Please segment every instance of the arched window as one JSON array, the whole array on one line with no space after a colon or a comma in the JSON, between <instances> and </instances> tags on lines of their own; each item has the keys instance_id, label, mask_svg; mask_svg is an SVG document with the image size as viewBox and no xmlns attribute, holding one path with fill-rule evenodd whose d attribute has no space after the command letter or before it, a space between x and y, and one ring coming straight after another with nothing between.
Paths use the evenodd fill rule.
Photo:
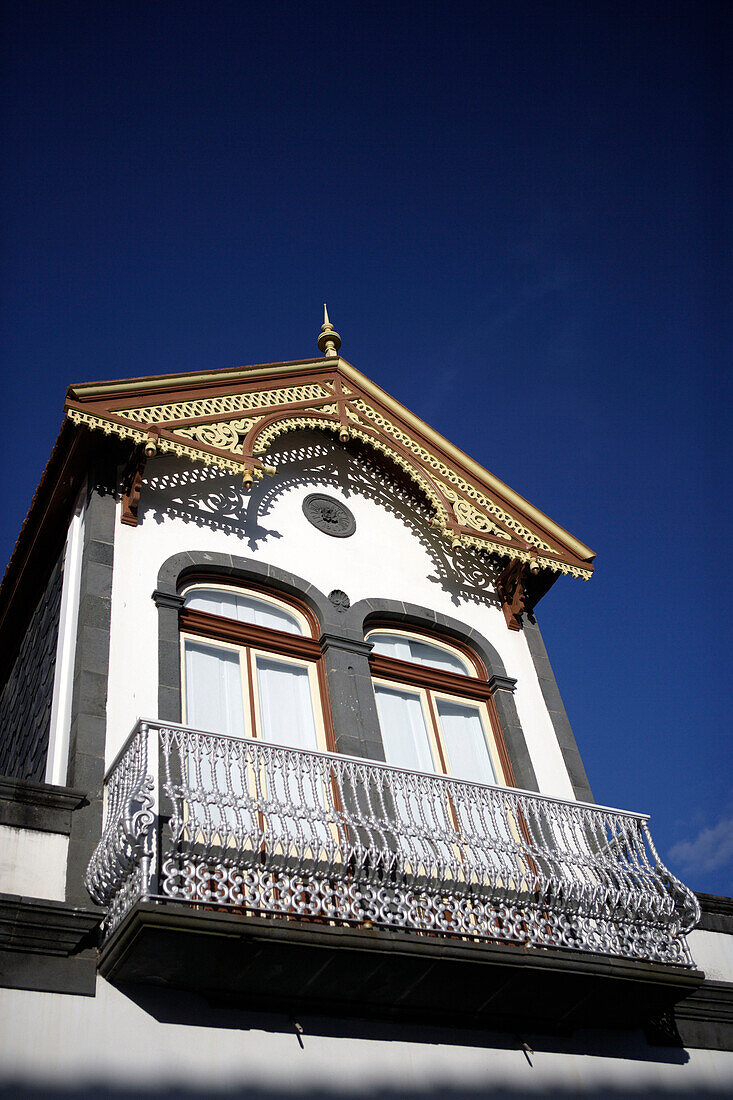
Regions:
<instances>
[{"instance_id":1,"label":"arched window","mask_svg":"<svg viewBox=\"0 0 733 1100\"><path fill-rule=\"evenodd\" d=\"M484 668L478 657L467 647L434 636L428 637L404 630L378 628L369 632L366 639L374 645L370 662L385 755L388 763L399 768L439 773L479 783L515 785Z\"/></svg>"},{"instance_id":2,"label":"arched window","mask_svg":"<svg viewBox=\"0 0 733 1100\"><path fill-rule=\"evenodd\" d=\"M190 727L237 737L252 737L297 748L329 750L333 748L319 647L315 637L317 625L310 610L262 590L236 588L205 582L190 584L184 591L184 605L180 615L184 722Z\"/></svg>"}]
</instances>

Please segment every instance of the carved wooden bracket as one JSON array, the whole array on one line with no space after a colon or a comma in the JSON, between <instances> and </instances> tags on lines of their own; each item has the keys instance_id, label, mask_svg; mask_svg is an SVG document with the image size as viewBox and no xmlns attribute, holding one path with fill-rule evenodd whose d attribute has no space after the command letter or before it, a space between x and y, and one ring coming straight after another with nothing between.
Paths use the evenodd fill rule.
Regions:
<instances>
[{"instance_id":1,"label":"carved wooden bracket","mask_svg":"<svg viewBox=\"0 0 733 1100\"><path fill-rule=\"evenodd\" d=\"M525 572L525 566L523 562L514 559L508 564L499 577L497 586L506 622L509 629L517 631L521 629L521 623L519 617L525 609L525 592L524 588Z\"/></svg>"},{"instance_id":2,"label":"carved wooden bracket","mask_svg":"<svg viewBox=\"0 0 733 1100\"><path fill-rule=\"evenodd\" d=\"M122 504L121 523L135 527L138 522L138 509L142 486L143 477L147 459L143 445L136 447L124 472L122 482Z\"/></svg>"}]
</instances>

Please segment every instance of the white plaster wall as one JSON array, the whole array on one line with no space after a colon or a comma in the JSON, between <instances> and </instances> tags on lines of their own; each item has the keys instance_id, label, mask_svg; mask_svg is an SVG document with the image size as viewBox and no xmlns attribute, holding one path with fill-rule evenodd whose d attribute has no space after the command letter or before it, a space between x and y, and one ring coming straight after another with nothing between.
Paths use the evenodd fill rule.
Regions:
<instances>
[{"instance_id":1,"label":"white plaster wall","mask_svg":"<svg viewBox=\"0 0 733 1100\"><path fill-rule=\"evenodd\" d=\"M484 1033L473 1037L470 1045L461 1045L438 1032L422 1029L419 1043L399 1032L389 1041L379 1035L378 1029L369 1025L340 1036L314 1033L306 1019L302 1050L293 1032L264 1029L257 1019L243 1026L232 1011L220 1010L220 1027L165 1023L153 1005L140 1006L99 978L95 999L0 989L0 1086L41 1090L46 1088L114 1096L153 1095L181 1090L182 1096L255 1095L261 1097L329 1100L335 1097L430 1100L501 1095L560 1097L725 1096L733 1090L733 1053L657 1049L651 1054L640 1035L630 1033L613 1041L591 1031L568 1041L544 1044L530 1036L531 1065L510 1038L509 1047ZM184 1013L207 1012L205 1004L179 996L175 1004ZM281 1017L275 1026L289 1027Z\"/></svg>"},{"instance_id":2,"label":"white plaster wall","mask_svg":"<svg viewBox=\"0 0 733 1100\"><path fill-rule=\"evenodd\" d=\"M707 979L733 983L733 935L709 931L695 930L687 938L692 956L698 968L704 971Z\"/></svg>"},{"instance_id":3,"label":"white plaster wall","mask_svg":"<svg viewBox=\"0 0 733 1100\"><path fill-rule=\"evenodd\" d=\"M0 825L0 893L5 893L64 902L68 845L68 836L59 834L23 829Z\"/></svg>"},{"instance_id":4,"label":"white plaster wall","mask_svg":"<svg viewBox=\"0 0 733 1100\"><path fill-rule=\"evenodd\" d=\"M160 457L148 464L140 511L142 522L135 528L122 525L117 517L113 582L108 717L107 764L111 762L138 717L157 717L157 611L151 598L161 564L171 555L189 550L228 553L275 565L308 581L327 594L335 588L345 590L353 603L369 597L408 601L450 615L482 633L500 653L508 675L517 680L515 701L541 792L572 799L572 788L523 634L509 631L500 609L450 595L435 578L435 563L408 524L359 489L335 488L316 478L285 487L269 506L255 515L256 489L251 502L233 479L208 471L196 471L175 460ZM346 539L329 537L309 524L302 512L302 500L311 491L324 491L344 501L356 516L357 533ZM208 521L218 508L218 521L229 529L218 529ZM265 492L272 493L277 477L264 483Z\"/></svg>"}]
</instances>

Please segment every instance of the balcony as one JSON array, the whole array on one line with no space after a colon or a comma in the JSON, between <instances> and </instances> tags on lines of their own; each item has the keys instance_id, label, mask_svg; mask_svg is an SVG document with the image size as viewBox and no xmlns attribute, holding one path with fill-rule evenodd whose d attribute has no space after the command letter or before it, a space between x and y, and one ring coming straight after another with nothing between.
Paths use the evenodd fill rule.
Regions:
<instances>
[{"instance_id":1,"label":"balcony","mask_svg":"<svg viewBox=\"0 0 733 1100\"><path fill-rule=\"evenodd\" d=\"M168 724L140 722L107 774L105 830L88 869L87 886L94 901L107 907L100 970L113 981L154 981L277 1009L351 1012L428 1019L439 1011L473 1024L528 1018L563 1027L606 1022L621 1014L625 1022L661 1011L700 983L684 938L700 916L697 900L660 861L643 815L398 769L370 761L215 735Z\"/></svg>"}]
</instances>

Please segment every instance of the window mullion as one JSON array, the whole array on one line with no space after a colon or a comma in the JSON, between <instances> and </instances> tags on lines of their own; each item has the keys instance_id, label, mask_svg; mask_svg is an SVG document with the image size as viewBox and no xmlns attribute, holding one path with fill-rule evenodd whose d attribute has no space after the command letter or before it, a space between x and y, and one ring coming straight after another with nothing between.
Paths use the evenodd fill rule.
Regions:
<instances>
[{"instance_id":1,"label":"window mullion","mask_svg":"<svg viewBox=\"0 0 733 1100\"><path fill-rule=\"evenodd\" d=\"M243 689L245 692L245 698L249 703L249 712L251 727L251 736L255 738L260 736L254 687L254 681L252 663L252 655L250 647L244 647L242 652L244 653L246 668L246 686L243 682Z\"/></svg>"},{"instance_id":2,"label":"window mullion","mask_svg":"<svg viewBox=\"0 0 733 1100\"><path fill-rule=\"evenodd\" d=\"M442 732L433 698L433 694L430 690L426 690L425 695L428 706L435 745L437 749L440 766L444 774L448 774L447 758L442 741Z\"/></svg>"}]
</instances>

